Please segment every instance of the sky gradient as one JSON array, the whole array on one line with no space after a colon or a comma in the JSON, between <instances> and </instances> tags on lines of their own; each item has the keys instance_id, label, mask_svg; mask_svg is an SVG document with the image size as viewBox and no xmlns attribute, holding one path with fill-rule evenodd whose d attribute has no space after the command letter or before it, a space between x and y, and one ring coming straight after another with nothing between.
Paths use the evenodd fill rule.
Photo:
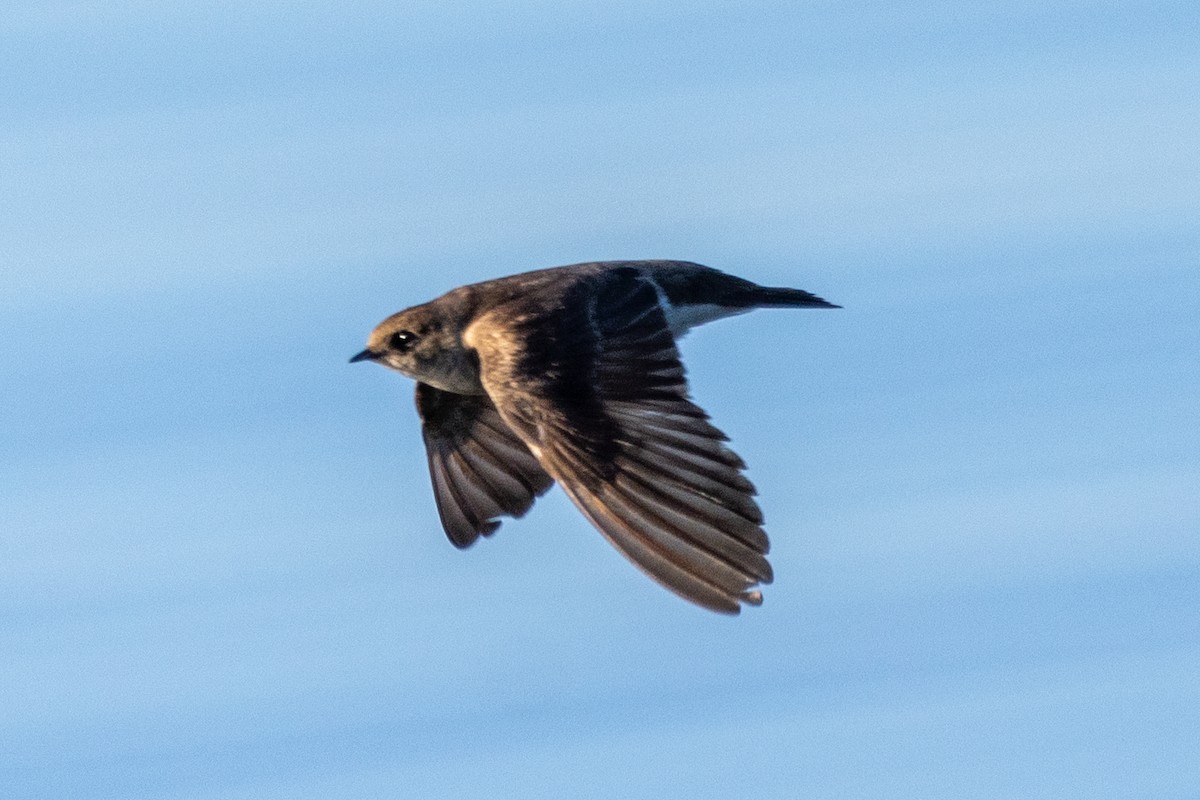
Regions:
<instances>
[{"instance_id":1,"label":"sky gradient","mask_svg":"<svg viewBox=\"0 0 1200 800\"><path fill-rule=\"evenodd\" d=\"M747 3L357 3L21 3L0 19L0 363L0 796L203 800L410 797L1196 798L1200 788L1200 109L1200 12L1194 3ZM380 318L464 283L574 261L639 257L695 260L765 284L799 286L846 307L838 311L763 311L696 329L681 344L695 399L731 437L761 495L776 576L761 607L730 620L688 606L636 572L553 490L529 514L464 553L449 546L437 523L409 380L369 365L345 364Z\"/></svg>"}]
</instances>

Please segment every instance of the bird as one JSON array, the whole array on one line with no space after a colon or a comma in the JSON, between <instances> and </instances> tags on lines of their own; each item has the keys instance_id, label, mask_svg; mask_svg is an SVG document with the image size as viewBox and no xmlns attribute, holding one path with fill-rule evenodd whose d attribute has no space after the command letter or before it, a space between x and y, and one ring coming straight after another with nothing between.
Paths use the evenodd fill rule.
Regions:
<instances>
[{"instance_id":1,"label":"bird","mask_svg":"<svg viewBox=\"0 0 1200 800\"><path fill-rule=\"evenodd\" d=\"M416 380L415 398L439 519L450 542L461 550L496 532L502 517L520 518L557 482L580 512L617 550L662 586L703 608L728 615L762 603L761 587L774 579L754 485L743 474L746 464L726 444L729 440L691 400L676 340L696 325L762 308L841 308L800 289L763 286L693 262L665 260L588 262L532 271L456 288L429 302L395 313L378 324L350 363L373 361Z\"/></svg>"}]
</instances>

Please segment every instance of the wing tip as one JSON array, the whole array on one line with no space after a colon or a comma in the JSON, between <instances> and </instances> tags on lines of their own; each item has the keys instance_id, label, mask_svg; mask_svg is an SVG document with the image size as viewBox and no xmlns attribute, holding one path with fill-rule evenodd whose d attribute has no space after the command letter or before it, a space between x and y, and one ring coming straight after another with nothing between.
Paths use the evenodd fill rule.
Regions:
<instances>
[{"instance_id":1,"label":"wing tip","mask_svg":"<svg viewBox=\"0 0 1200 800\"><path fill-rule=\"evenodd\" d=\"M728 616L740 616L743 606L760 607L763 603L763 596L761 591L756 589L746 590L734 595L727 596L720 602L709 602L671 589L683 599L709 611Z\"/></svg>"},{"instance_id":2,"label":"wing tip","mask_svg":"<svg viewBox=\"0 0 1200 800\"><path fill-rule=\"evenodd\" d=\"M763 602L763 596L761 590L748 590L743 592L738 595L738 599L744 604L755 607L760 607Z\"/></svg>"}]
</instances>

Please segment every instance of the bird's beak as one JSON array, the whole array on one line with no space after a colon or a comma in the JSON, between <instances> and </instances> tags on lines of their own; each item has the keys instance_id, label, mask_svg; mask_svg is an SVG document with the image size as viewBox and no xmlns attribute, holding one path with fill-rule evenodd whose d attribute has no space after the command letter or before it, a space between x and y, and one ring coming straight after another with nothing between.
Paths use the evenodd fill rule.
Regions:
<instances>
[{"instance_id":1,"label":"bird's beak","mask_svg":"<svg viewBox=\"0 0 1200 800\"><path fill-rule=\"evenodd\" d=\"M354 363L366 360L376 360L382 356L382 354L367 348L350 358L349 363Z\"/></svg>"}]
</instances>

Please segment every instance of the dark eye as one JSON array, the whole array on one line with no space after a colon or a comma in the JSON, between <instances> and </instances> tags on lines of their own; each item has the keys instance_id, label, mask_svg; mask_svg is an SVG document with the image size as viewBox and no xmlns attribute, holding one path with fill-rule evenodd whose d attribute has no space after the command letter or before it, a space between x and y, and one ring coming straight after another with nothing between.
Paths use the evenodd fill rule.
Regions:
<instances>
[{"instance_id":1,"label":"dark eye","mask_svg":"<svg viewBox=\"0 0 1200 800\"><path fill-rule=\"evenodd\" d=\"M417 339L416 335L409 331L399 331L390 335L388 342L389 349L402 353L407 351Z\"/></svg>"}]
</instances>

